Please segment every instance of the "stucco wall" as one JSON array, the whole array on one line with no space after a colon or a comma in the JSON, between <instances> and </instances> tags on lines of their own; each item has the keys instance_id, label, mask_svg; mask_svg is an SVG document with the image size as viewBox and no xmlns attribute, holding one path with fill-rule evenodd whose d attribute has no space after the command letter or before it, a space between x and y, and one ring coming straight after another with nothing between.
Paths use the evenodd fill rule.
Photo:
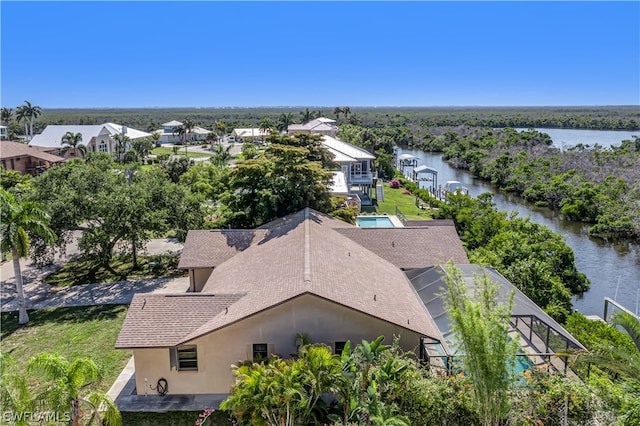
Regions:
<instances>
[{"instance_id":1,"label":"stucco wall","mask_svg":"<svg viewBox=\"0 0 640 426\"><path fill-rule=\"evenodd\" d=\"M195 268L190 270L191 288L196 292L201 292L213 270L213 268Z\"/></svg>"},{"instance_id":2,"label":"stucco wall","mask_svg":"<svg viewBox=\"0 0 640 426\"><path fill-rule=\"evenodd\" d=\"M169 394L228 393L233 383L230 365L251 357L253 343L266 343L273 346L274 353L286 358L296 352L294 337L297 333L306 333L314 343L326 343L332 346L333 342L350 340L353 346L363 339L372 340L381 335L385 335L385 343L391 343L395 334L401 337L400 343L403 349L416 351L419 344L419 335L415 333L324 300L311 295L305 295L218 331L199 338L189 344L197 344L198 356L198 371L170 371L170 360L169 349L142 349L134 350L137 393L143 395L145 390L145 376L153 387L161 376L168 380ZM147 390L152 394L156 392Z\"/></svg>"}]
</instances>

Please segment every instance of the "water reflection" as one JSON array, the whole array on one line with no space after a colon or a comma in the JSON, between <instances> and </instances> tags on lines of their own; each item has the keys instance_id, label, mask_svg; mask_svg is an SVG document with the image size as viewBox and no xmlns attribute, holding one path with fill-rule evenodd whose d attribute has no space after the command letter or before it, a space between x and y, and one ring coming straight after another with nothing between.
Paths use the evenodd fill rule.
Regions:
<instances>
[{"instance_id":1,"label":"water reflection","mask_svg":"<svg viewBox=\"0 0 640 426\"><path fill-rule=\"evenodd\" d=\"M494 194L494 201L498 209L510 212L515 211L522 217L529 217L534 222L545 225L564 236L566 243L573 248L577 267L580 271L586 274L591 282L591 289L583 295L574 299L574 308L587 315L603 315L604 296L614 298L634 312L639 308L640 294L640 246L627 242L608 242L604 240L588 237L588 226L563 220L557 212L527 202L512 194L498 192L495 187L485 182L475 179L467 172L451 168L439 155L416 150L399 149L399 154L407 153L419 158L419 163L438 169L438 182L443 185L448 180L456 180L461 182L469 189L469 193L476 198L480 193L490 192Z\"/></svg>"}]
</instances>

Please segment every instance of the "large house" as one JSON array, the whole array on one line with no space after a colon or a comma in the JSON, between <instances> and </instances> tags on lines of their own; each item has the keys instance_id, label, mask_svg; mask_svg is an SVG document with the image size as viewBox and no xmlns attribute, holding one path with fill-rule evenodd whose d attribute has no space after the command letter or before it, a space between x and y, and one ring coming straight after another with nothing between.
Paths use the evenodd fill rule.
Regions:
<instances>
[{"instance_id":1,"label":"large house","mask_svg":"<svg viewBox=\"0 0 640 426\"><path fill-rule=\"evenodd\" d=\"M324 135L322 138L322 144L326 148L335 156L333 160L337 165L337 172L344 176L336 178L345 182L347 188L349 193L358 193L363 204L370 204L372 191L376 184L377 180L377 173L375 170L374 162L376 157L364 149L353 145L333 137ZM334 178L334 185L337 179Z\"/></svg>"},{"instance_id":2,"label":"large house","mask_svg":"<svg viewBox=\"0 0 640 426\"><path fill-rule=\"evenodd\" d=\"M115 400L131 409L137 402L146 408L156 395L158 385L171 396L199 395L209 404L225 397L234 382L230 366L245 360L260 360L274 354L286 359L296 355L298 343L296 336L303 333L316 343L326 343L338 355L347 341L373 340L382 334L389 343L396 337L404 350L412 352L435 367L449 368L456 344L447 341L451 331L441 298L444 270L439 265L450 260L461 266L466 280L472 282L474 273L486 272L502 286L503 293L514 290L513 286L493 270L470 264L451 221L428 221L417 227L393 228L359 228L307 208L253 230L194 230L188 234L178 267L189 270L190 292L181 294L139 294L134 296L116 344L116 348L133 350L136 385ZM526 352L549 353L582 346L525 296L517 292L512 337L527 341L522 345Z\"/></svg>"},{"instance_id":3,"label":"large house","mask_svg":"<svg viewBox=\"0 0 640 426\"><path fill-rule=\"evenodd\" d=\"M295 124L289 125L287 130L289 135L292 135L296 133L307 133L318 134L335 137L338 129L335 120L323 117L320 117L303 124Z\"/></svg>"},{"instance_id":4,"label":"large house","mask_svg":"<svg viewBox=\"0 0 640 426\"><path fill-rule=\"evenodd\" d=\"M34 147L23 143L8 141L2 141L0 144L0 159L2 167L6 170L15 170L23 174L27 174L36 175L46 170L56 164L66 161L66 159L48 152L46 148Z\"/></svg>"},{"instance_id":5,"label":"large house","mask_svg":"<svg viewBox=\"0 0 640 426\"><path fill-rule=\"evenodd\" d=\"M253 128L234 128L232 132L230 140L238 142L242 142L261 143L270 135L271 131L267 129Z\"/></svg>"},{"instance_id":6,"label":"large house","mask_svg":"<svg viewBox=\"0 0 640 426\"><path fill-rule=\"evenodd\" d=\"M452 224L422 228L362 229L309 209L305 209L255 230L223 230L189 231L179 266L189 270L192 291L185 294L141 294L134 297L116 344L117 348L134 350L136 393L144 396L163 377L168 383L169 394L228 394L233 381L230 365L242 360L256 360L274 354L287 358L296 353L295 334L305 333L315 342L324 342L339 352L346 341L372 340L383 334L390 343L396 335L405 350L418 352L424 339L444 345L442 336L401 268L431 265L451 259L460 263L469 263Z\"/></svg>"},{"instance_id":7,"label":"large house","mask_svg":"<svg viewBox=\"0 0 640 426\"><path fill-rule=\"evenodd\" d=\"M29 146L41 147L50 150L56 150L57 155L66 156L73 154L73 150L68 150L62 143L62 139L67 132L78 133L82 134L82 144L86 146L88 152L103 152L112 154L116 153L117 142L114 138L115 135L124 135L131 140L152 136L145 132L113 123L106 123L101 125L48 125L41 134L35 135L29 143ZM128 150L131 146L127 146L124 150Z\"/></svg>"},{"instance_id":8,"label":"large house","mask_svg":"<svg viewBox=\"0 0 640 426\"><path fill-rule=\"evenodd\" d=\"M163 128L156 131L160 136L160 143L170 143L174 144L182 141L177 130L185 125L177 120L173 120L162 124ZM185 134L184 138L185 142L201 142L206 140L211 131L198 126L194 126Z\"/></svg>"}]
</instances>

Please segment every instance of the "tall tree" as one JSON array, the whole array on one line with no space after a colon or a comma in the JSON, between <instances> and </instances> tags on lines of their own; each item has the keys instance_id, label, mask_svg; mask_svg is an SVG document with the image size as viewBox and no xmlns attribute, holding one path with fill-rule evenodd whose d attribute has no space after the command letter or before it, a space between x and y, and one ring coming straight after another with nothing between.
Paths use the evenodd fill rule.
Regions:
<instances>
[{"instance_id":1,"label":"tall tree","mask_svg":"<svg viewBox=\"0 0 640 426\"><path fill-rule=\"evenodd\" d=\"M73 149L73 154L75 157L77 151L81 152L82 157L86 157L86 146L82 144L82 133L74 133L68 130L61 140L61 145L66 145Z\"/></svg>"},{"instance_id":2,"label":"tall tree","mask_svg":"<svg viewBox=\"0 0 640 426\"><path fill-rule=\"evenodd\" d=\"M131 144L131 139L125 134L117 133L112 136L115 142L115 159L119 162L123 161L126 152Z\"/></svg>"},{"instance_id":3,"label":"tall tree","mask_svg":"<svg viewBox=\"0 0 640 426\"><path fill-rule=\"evenodd\" d=\"M336 107L333 109L333 113L336 117L336 121L339 121L339 115L343 113L343 109L340 107Z\"/></svg>"},{"instance_id":4,"label":"tall tree","mask_svg":"<svg viewBox=\"0 0 640 426\"><path fill-rule=\"evenodd\" d=\"M192 120L188 118L186 118L183 123L184 133L184 138L183 142L185 146L185 157L187 157L187 145L186 140L189 136L190 132L191 133L195 126L195 122Z\"/></svg>"},{"instance_id":5,"label":"tall tree","mask_svg":"<svg viewBox=\"0 0 640 426\"><path fill-rule=\"evenodd\" d=\"M266 117L263 117L259 123L259 129L261 133L261 137L263 140L267 138L269 134L271 134L273 129L277 128L276 127L275 123L270 118Z\"/></svg>"},{"instance_id":6,"label":"tall tree","mask_svg":"<svg viewBox=\"0 0 640 426\"><path fill-rule=\"evenodd\" d=\"M348 116L351 112L351 111L350 107L346 106L344 107L342 107L342 111L344 114L345 118L345 122L348 121Z\"/></svg>"},{"instance_id":7,"label":"tall tree","mask_svg":"<svg viewBox=\"0 0 640 426\"><path fill-rule=\"evenodd\" d=\"M24 126L24 131L25 139L28 139L28 125L29 117L26 110L25 106L18 106L16 109L16 119L17 123L23 122Z\"/></svg>"},{"instance_id":8,"label":"tall tree","mask_svg":"<svg viewBox=\"0 0 640 426\"><path fill-rule=\"evenodd\" d=\"M476 277L472 294L471 295L460 270L451 262L446 265L445 280L448 286L444 294L445 305L458 346L458 351L463 357L464 371L470 376L474 386L474 394L479 417L482 425L487 426L499 425L508 412L508 391L512 383L510 373L513 369L518 348L517 343L508 338L510 319L515 292L511 293L506 304L498 303L498 285L485 275Z\"/></svg>"},{"instance_id":9,"label":"tall tree","mask_svg":"<svg viewBox=\"0 0 640 426\"><path fill-rule=\"evenodd\" d=\"M293 114L291 113L282 113L279 117L276 126L277 130L281 132L286 132L290 124L293 124Z\"/></svg>"},{"instance_id":10,"label":"tall tree","mask_svg":"<svg viewBox=\"0 0 640 426\"><path fill-rule=\"evenodd\" d=\"M23 285L23 278L21 272L20 259L29 255L30 247L30 240L29 233L34 233L40 236L48 243L55 241L56 237L49 225L49 216L36 204L32 202L20 202L10 193L0 188L0 212L1 248L2 252L11 252L15 276L19 315L19 324L26 324L29 320L25 304Z\"/></svg>"},{"instance_id":11,"label":"tall tree","mask_svg":"<svg viewBox=\"0 0 640 426\"><path fill-rule=\"evenodd\" d=\"M315 118L315 112L310 110L307 106L304 111L300 112L302 123L302 124L306 124L307 123Z\"/></svg>"},{"instance_id":12,"label":"tall tree","mask_svg":"<svg viewBox=\"0 0 640 426\"><path fill-rule=\"evenodd\" d=\"M221 144L217 144L212 150L214 154L210 158L211 163L215 164L216 166L221 167L226 166L229 161L232 157L230 151L233 147L233 143L225 147Z\"/></svg>"},{"instance_id":13,"label":"tall tree","mask_svg":"<svg viewBox=\"0 0 640 426\"><path fill-rule=\"evenodd\" d=\"M160 146L160 142L161 136L159 132L158 131L154 131L153 133L152 131L150 138L152 143L154 147L158 147Z\"/></svg>"},{"instance_id":14,"label":"tall tree","mask_svg":"<svg viewBox=\"0 0 640 426\"><path fill-rule=\"evenodd\" d=\"M86 387L101 376L98 366L90 358L78 358L70 361L58 354L43 352L29 359L28 364L28 371L38 373L41 377L49 382L47 387L40 397L45 406L59 413L69 413L72 426L80 426L83 419L90 419L91 424L95 419L99 425L113 426L122 425L121 414L113 401L105 394L97 391L83 392Z\"/></svg>"},{"instance_id":15,"label":"tall tree","mask_svg":"<svg viewBox=\"0 0 640 426\"><path fill-rule=\"evenodd\" d=\"M23 105L26 115L29 119L29 135L28 139L31 140L33 136L33 125L34 119L41 115L41 107L33 105L29 101L25 100L25 104Z\"/></svg>"},{"instance_id":16,"label":"tall tree","mask_svg":"<svg viewBox=\"0 0 640 426\"><path fill-rule=\"evenodd\" d=\"M10 123L12 118L13 112L14 111L10 108L2 107L1 110L1 118L2 124L8 126Z\"/></svg>"},{"instance_id":17,"label":"tall tree","mask_svg":"<svg viewBox=\"0 0 640 426\"><path fill-rule=\"evenodd\" d=\"M217 122L216 120L215 127L216 133L218 136L220 138L224 136L226 132L226 125L223 121L219 120Z\"/></svg>"}]
</instances>

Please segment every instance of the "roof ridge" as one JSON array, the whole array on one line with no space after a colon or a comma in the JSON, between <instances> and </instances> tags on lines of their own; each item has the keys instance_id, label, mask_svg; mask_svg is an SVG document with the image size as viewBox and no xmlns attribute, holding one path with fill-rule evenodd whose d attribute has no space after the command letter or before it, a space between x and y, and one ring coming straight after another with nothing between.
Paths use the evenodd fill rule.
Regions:
<instances>
[{"instance_id":1,"label":"roof ridge","mask_svg":"<svg viewBox=\"0 0 640 426\"><path fill-rule=\"evenodd\" d=\"M309 227L310 216L309 207L305 208L304 225L304 283L311 283L311 264L310 241L310 225Z\"/></svg>"}]
</instances>

